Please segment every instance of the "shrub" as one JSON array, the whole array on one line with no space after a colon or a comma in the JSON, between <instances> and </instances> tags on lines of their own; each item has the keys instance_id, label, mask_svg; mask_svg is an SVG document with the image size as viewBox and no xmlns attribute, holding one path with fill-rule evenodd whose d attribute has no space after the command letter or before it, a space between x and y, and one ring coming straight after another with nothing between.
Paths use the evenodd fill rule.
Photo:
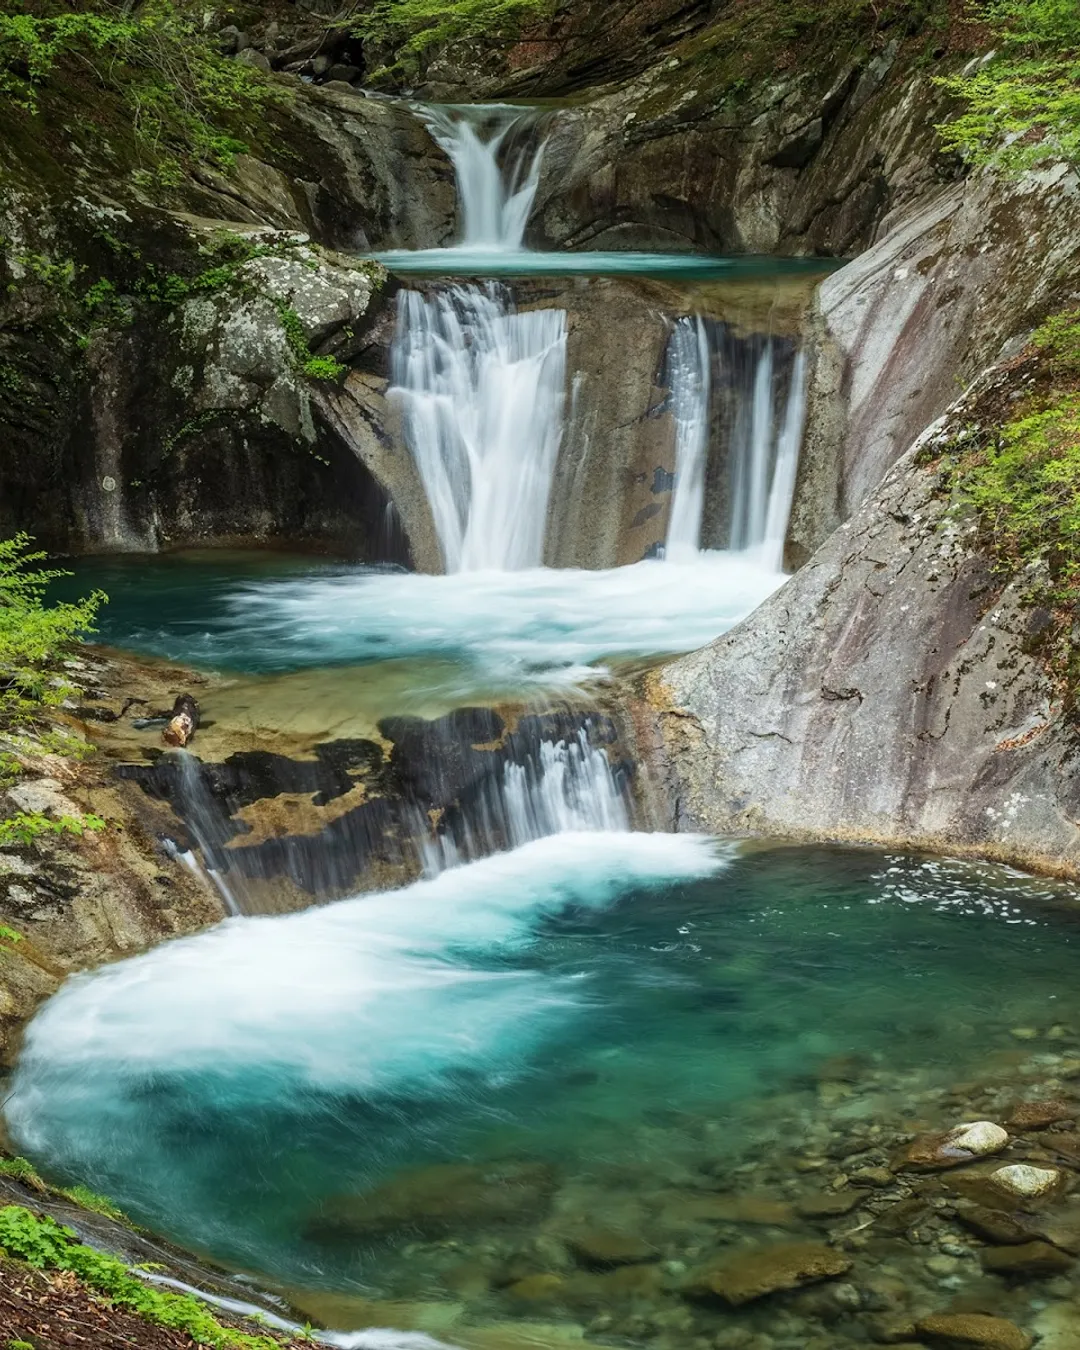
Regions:
<instances>
[{"instance_id":1,"label":"shrub","mask_svg":"<svg viewBox=\"0 0 1080 1350\"><path fill-rule=\"evenodd\" d=\"M49 582L66 573L37 567L47 554L30 551L30 537L24 532L0 542L0 725L10 724L15 716L32 717L41 705L58 705L71 690L59 673L61 660L81 635L92 632L95 613L106 598L99 590L79 602L47 605L44 598Z\"/></svg>"}]
</instances>

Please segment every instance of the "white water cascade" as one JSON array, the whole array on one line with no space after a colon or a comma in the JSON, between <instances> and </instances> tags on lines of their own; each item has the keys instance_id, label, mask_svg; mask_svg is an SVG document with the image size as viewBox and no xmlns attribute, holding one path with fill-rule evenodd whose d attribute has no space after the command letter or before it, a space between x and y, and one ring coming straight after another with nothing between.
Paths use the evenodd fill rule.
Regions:
<instances>
[{"instance_id":1,"label":"white water cascade","mask_svg":"<svg viewBox=\"0 0 1080 1350\"><path fill-rule=\"evenodd\" d=\"M566 312L552 308L517 313L506 290L494 284L486 286L454 286L426 295L416 291L401 292L392 360L393 396L400 404L405 438L416 463L433 516L447 572L486 570L514 571L541 565L550 488L562 435L567 335Z\"/></svg>"},{"instance_id":2,"label":"white water cascade","mask_svg":"<svg viewBox=\"0 0 1080 1350\"><path fill-rule=\"evenodd\" d=\"M500 250L520 250L538 184L544 144L522 135L534 117L534 111L506 105L426 105L417 110L434 137L450 158L455 171L463 221L461 247Z\"/></svg>"},{"instance_id":3,"label":"white water cascade","mask_svg":"<svg viewBox=\"0 0 1080 1350\"><path fill-rule=\"evenodd\" d=\"M431 843L422 856L428 876L460 863L475 860L502 849L514 849L549 836L570 833L631 830L630 812L621 779L612 766L604 749L593 745L584 727L574 739L540 741L535 751L521 762L507 762L500 779L487 785L480 800L474 804L456 839L443 834Z\"/></svg>"},{"instance_id":4,"label":"white water cascade","mask_svg":"<svg viewBox=\"0 0 1080 1350\"><path fill-rule=\"evenodd\" d=\"M793 498L805 412L806 361L803 351L795 353L782 407L778 409L775 382L778 340L767 338L754 360L747 362L730 339L720 345L720 359L730 379L735 403L728 448L730 480L730 552L751 553L771 572L781 570L785 536ZM691 561L700 548L705 498L705 476L708 463L713 350L707 323L699 316L678 319L669 342L668 359L671 405L676 427L676 472L664 557L675 562Z\"/></svg>"}]
</instances>

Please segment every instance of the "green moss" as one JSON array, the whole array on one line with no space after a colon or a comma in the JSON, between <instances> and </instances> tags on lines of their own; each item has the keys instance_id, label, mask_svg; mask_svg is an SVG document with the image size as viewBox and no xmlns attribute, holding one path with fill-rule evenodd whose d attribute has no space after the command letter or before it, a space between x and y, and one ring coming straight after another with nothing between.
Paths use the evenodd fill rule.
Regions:
<instances>
[{"instance_id":1,"label":"green moss","mask_svg":"<svg viewBox=\"0 0 1080 1350\"><path fill-rule=\"evenodd\" d=\"M978 6L978 14L990 27L1000 50L976 69L943 81L946 88L964 102L964 113L940 128L945 149L957 151L974 165L991 165L1015 172L1055 159L1080 163L1080 7L1075 0L986 0Z\"/></svg>"},{"instance_id":2,"label":"green moss","mask_svg":"<svg viewBox=\"0 0 1080 1350\"><path fill-rule=\"evenodd\" d=\"M186 1333L195 1343L219 1350L280 1350L281 1341L271 1336L244 1333L222 1325L196 1298L156 1288L137 1278L120 1260L79 1243L74 1233L48 1217L39 1217L20 1205L0 1208L0 1247L7 1255L36 1269L72 1272L94 1292L151 1323Z\"/></svg>"},{"instance_id":3,"label":"green moss","mask_svg":"<svg viewBox=\"0 0 1080 1350\"><path fill-rule=\"evenodd\" d=\"M126 1215L106 1197L99 1194L82 1185L76 1185L69 1188L60 1188L59 1193L83 1209L93 1212L117 1222L126 1222Z\"/></svg>"},{"instance_id":4,"label":"green moss","mask_svg":"<svg viewBox=\"0 0 1080 1350\"><path fill-rule=\"evenodd\" d=\"M553 16L556 0L376 0L353 30L358 35L389 47L394 53L393 61L404 72L412 68L417 56L436 46L476 37L490 43L514 41L528 26ZM389 68L375 74L384 77L392 72Z\"/></svg>"},{"instance_id":5,"label":"green moss","mask_svg":"<svg viewBox=\"0 0 1080 1350\"><path fill-rule=\"evenodd\" d=\"M3 924L0 924L0 946L13 946L24 940L23 935L17 931ZM4 1160L0 1159L0 1175L4 1174Z\"/></svg>"},{"instance_id":6,"label":"green moss","mask_svg":"<svg viewBox=\"0 0 1080 1350\"><path fill-rule=\"evenodd\" d=\"M279 316L291 354L298 369L309 378L333 381L345 374L347 367L331 356L317 356L312 353L300 318L296 311L280 302L277 307Z\"/></svg>"}]
</instances>

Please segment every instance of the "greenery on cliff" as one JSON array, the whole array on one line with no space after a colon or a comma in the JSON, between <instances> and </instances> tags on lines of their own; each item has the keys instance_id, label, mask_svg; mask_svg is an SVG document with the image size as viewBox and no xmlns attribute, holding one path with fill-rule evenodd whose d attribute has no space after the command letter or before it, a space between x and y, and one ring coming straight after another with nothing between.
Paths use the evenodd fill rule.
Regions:
<instances>
[{"instance_id":1,"label":"greenery on cliff","mask_svg":"<svg viewBox=\"0 0 1080 1350\"><path fill-rule=\"evenodd\" d=\"M998 49L946 81L946 87L963 101L964 112L941 128L945 148L960 151L971 163L1017 170L1060 158L1080 164L1080 7L1075 0L991 0L978 6L975 14L988 25Z\"/></svg>"},{"instance_id":2,"label":"greenery on cliff","mask_svg":"<svg viewBox=\"0 0 1080 1350\"><path fill-rule=\"evenodd\" d=\"M25 0L0 8L0 95L26 114L36 112L43 87L54 81L88 81L124 98L135 136L160 158L158 173L176 173L167 166L178 153L212 161L225 161L245 145L239 135L273 92L258 70L223 57L212 34L202 29L202 7L183 0L144 0L139 6L91 0L75 12L61 0Z\"/></svg>"}]
</instances>

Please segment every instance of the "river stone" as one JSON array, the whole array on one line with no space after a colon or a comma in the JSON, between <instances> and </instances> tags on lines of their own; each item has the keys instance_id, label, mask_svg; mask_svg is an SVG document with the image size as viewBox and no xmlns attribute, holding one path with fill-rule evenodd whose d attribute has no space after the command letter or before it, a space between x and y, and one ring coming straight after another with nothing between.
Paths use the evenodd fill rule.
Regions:
<instances>
[{"instance_id":1,"label":"river stone","mask_svg":"<svg viewBox=\"0 0 1080 1350\"><path fill-rule=\"evenodd\" d=\"M1074 1257L1043 1241L1032 1241L1019 1245L1011 1245L985 1249L982 1254L982 1267L990 1273L1020 1278L1038 1278L1058 1275L1072 1268Z\"/></svg>"},{"instance_id":2,"label":"river stone","mask_svg":"<svg viewBox=\"0 0 1080 1350\"><path fill-rule=\"evenodd\" d=\"M1007 1131L991 1121L977 1121L960 1124L948 1131L919 1136L905 1148L894 1162L894 1170L910 1170L929 1171L949 1168L999 1152L1007 1146L1009 1139Z\"/></svg>"},{"instance_id":3,"label":"river stone","mask_svg":"<svg viewBox=\"0 0 1080 1350\"><path fill-rule=\"evenodd\" d=\"M369 1192L332 1198L311 1225L316 1232L341 1232L360 1237L402 1229L433 1236L464 1227L511 1221L534 1216L546 1209L555 1185L554 1169L543 1163L512 1162L485 1166L466 1164L443 1164L406 1171Z\"/></svg>"},{"instance_id":4,"label":"river stone","mask_svg":"<svg viewBox=\"0 0 1080 1350\"><path fill-rule=\"evenodd\" d=\"M1005 1122L1010 1128L1018 1130L1040 1130L1065 1119L1071 1119L1077 1115L1077 1106L1073 1103L1058 1099L1016 1103Z\"/></svg>"},{"instance_id":5,"label":"river stone","mask_svg":"<svg viewBox=\"0 0 1080 1350\"><path fill-rule=\"evenodd\" d=\"M532 1301L550 1299L556 1296L562 1288L564 1281L559 1275L552 1273L536 1273L517 1281L508 1287L507 1293L515 1298L526 1301Z\"/></svg>"},{"instance_id":6,"label":"river stone","mask_svg":"<svg viewBox=\"0 0 1080 1350\"><path fill-rule=\"evenodd\" d=\"M596 1228L581 1231L568 1236L567 1241L571 1249L582 1264L599 1268L633 1264L644 1262L656 1257L656 1249L639 1236L608 1229Z\"/></svg>"},{"instance_id":7,"label":"river stone","mask_svg":"<svg viewBox=\"0 0 1080 1350\"><path fill-rule=\"evenodd\" d=\"M716 1297L733 1306L738 1306L776 1292L791 1289L844 1274L852 1268L852 1260L844 1254L820 1243L805 1242L783 1244L746 1251L701 1267L689 1277L683 1288L684 1293L693 1298Z\"/></svg>"},{"instance_id":8,"label":"river stone","mask_svg":"<svg viewBox=\"0 0 1080 1350\"><path fill-rule=\"evenodd\" d=\"M1064 1175L1056 1169L1035 1167L1028 1164L1012 1164L997 1169L990 1175L990 1182L997 1189L1018 1200L1028 1200L1045 1198L1059 1191L1064 1186Z\"/></svg>"},{"instance_id":9,"label":"river stone","mask_svg":"<svg viewBox=\"0 0 1080 1350\"><path fill-rule=\"evenodd\" d=\"M842 1191L813 1193L801 1197L796 1203L796 1211L802 1217L810 1219L826 1219L839 1217L848 1213L858 1206L867 1197L859 1192Z\"/></svg>"},{"instance_id":10,"label":"river stone","mask_svg":"<svg viewBox=\"0 0 1080 1350\"><path fill-rule=\"evenodd\" d=\"M1033 1322L1033 1327L1038 1337L1038 1350L1080 1350L1080 1306L1072 1302L1053 1303L1038 1313Z\"/></svg>"},{"instance_id":11,"label":"river stone","mask_svg":"<svg viewBox=\"0 0 1080 1350\"><path fill-rule=\"evenodd\" d=\"M1007 1319L973 1313L957 1314L936 1314L917 1322L916 1332L920 1339L929 1345L944 1350L1029 1350L1033 1343L1033 1338Z\"/></svg>"},{"instance_id":12,"label":"river stone","mask_svg":"<svg viewBox=\"0 0 1080 1350\"><path fill-rule=\"evenodd\" d=\"M957 1204L956 1213L957 1219L979 1237L988 1242L1005 1245L1025 1243L1038 1236L1029 1224L1013 1215L978 1204Z\"/></svg>"}]
</instances>

